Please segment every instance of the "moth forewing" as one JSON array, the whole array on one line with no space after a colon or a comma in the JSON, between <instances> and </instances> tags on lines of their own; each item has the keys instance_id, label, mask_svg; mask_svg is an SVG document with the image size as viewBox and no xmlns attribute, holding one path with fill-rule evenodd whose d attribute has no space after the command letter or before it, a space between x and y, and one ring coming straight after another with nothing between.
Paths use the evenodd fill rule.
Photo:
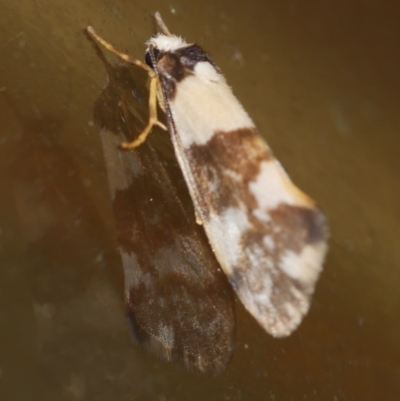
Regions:
<instances>
[{"instance_id":1,"label":"moth forewing","mask_svg":"<svg viewBox=\"0 0 400 401\"><path fill-rule=\"evenodd\" d=\"M275 336L289 335L298 325L309 307L310 298L321 269L326 250L326 224L324 216L312 200L293 185L271 153L267 158L268 148L259 140L257 132L240 130L235 132L217 134L205 145L195 145L185 148L179 141L179 134L175 138L177 144L176 149L180 149L184 156L178 156L196 208L216 256L234 288L245 306L268 332ZM174 121L179 133L179 122Z\"/></svg>"},{"instance_id":2,"label":"moth forewing","mask_svg":"<svg viewBox=\"0 0 400 401\"><path fill-rule=\"evenodd\" d=\"M222 267L241 300L265 330L277 337L289 335L298 325L308 310L314 287L320 273L327 248L327 227L324 215L312 200L294 185L256 129L253 122L235 97L209 56L198 45L185 43L181 38L160 34L149 40L148 45L157 50L154 68L162 87L167 111L168 124L177 157L193 200L198 218L203 224L211 245Z\"/></svg>"}]
</instances>

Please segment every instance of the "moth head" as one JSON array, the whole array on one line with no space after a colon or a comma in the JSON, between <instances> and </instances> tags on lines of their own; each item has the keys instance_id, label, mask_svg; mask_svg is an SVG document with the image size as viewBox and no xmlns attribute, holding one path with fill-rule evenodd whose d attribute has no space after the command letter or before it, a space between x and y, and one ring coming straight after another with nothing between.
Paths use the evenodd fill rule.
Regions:
<instances>
[{"instance_id":1,"label":"moth head","mask_svg":"<svg viewBox=\"0 0 400 401\"><path fill-rule=\"evenodd\" d=\"M187 47L189 45L182 38L175 35L166 35L160 33L150 39L146 42L147 48L145 55L145 63L154 69L153 62L154 61L157 63L160 58L166 53L172 53L179 49L183 47Z\"/></svg>"},{"instance_id":2,"label":"moth head","mask_svg":"<svg viewBox=\"0 0 400 401\"><path fill-rule=\"evenodd\" d=\"M209 81L224 81L224 78L219 73L219 69L213 62L208 54L199 45L188 43L180 37L173 35L158 34L152 38L147 42L147 49L145 57L146 64L153 68L157 67L158 74L168 80L178 82L188 76L195 74L199 77Z\"/></svg>"}]
</instances>

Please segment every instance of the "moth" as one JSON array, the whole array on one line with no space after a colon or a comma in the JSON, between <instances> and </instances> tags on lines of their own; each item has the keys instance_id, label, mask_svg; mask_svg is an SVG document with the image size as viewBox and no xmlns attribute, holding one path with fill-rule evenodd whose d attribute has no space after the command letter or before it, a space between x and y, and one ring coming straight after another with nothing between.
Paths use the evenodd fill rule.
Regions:
<instances>
[{"instance_id":1,"label":"moth","mask_svg":"<svg viewBox=\"0 0 400 401\"><path fill-rule=\"evenodd\" d=\"M106 48L125 61L147 70L150 79L149 90L149 120L145 129L134 141L120 145L125 149L134 149L142 143L155 125L167 129L157 118L157 103L166 115L168 128L179 164L183 174L194 205L197 223L202 225L217 259L235 291L246 308L266 331L276 337L288 336L296 329L309 309L311 296L320 273L327 250L328 229L325 215L311 198L294 185L242 106L233 94L224 77L210 56L199 45L187 42L180 37L171 34L157 11L155 17L161 32L148 40L144 63L120 52L98 35L91 26L87 28L89 34Z\"/></svg>"},{"instance_id":2,"label":"moth","mask_svg":"<svg viewBox=\"0 0 400 401\"><path fill-rule=\"evenodd\" d=\"M165 145L157 148L158 135L154 135L139 148L129 152L119 149L119 143L131 140L145 124L146 109L139 101L147 93L141 93L135 84L137 70L128 69L126 65L113 67L108 63L98 47L93 42L97 54L105 66L108 74L108 81L94 105L94 120L100 131L116 229L124 276L124 294L128 324L137 343L164 359L181 362L190 370L213 374L222 372L230 361L234 351L235 319L232 291L211 250L203 230L195 222L193 210L183 178L172 152L165 152Z\"/></svg>"}]
</instances>

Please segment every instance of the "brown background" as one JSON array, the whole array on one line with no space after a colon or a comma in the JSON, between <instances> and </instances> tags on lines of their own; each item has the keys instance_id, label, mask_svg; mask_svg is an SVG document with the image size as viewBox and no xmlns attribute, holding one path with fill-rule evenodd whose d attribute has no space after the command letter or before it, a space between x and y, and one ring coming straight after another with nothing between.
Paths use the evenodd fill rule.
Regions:
<instances>
[{"instance_id":1,"label":"brown background","mask_svg":"<svg viewBox=\"0 0 400 401\"><path fill-rule=\"evenodd\" d=\"M181 1L177 2L109 0L98 1L22 0L17 2L1 0L0 10L0 400L305 400L400 400L400 264L399 107L399 13L394 2L360 1L245 1ZM82 30L90 23L118 48L142 58L144 41L155 31L151 14L158 9L172 31L204 46L222 69L232 87L295 182L317 199L328 215L332 230L331 249L309 315L296 333L286 340L269 338L237 302L237 348L232 362L225 373L215 378L193 374L178 366L163 362L133 345L124 321L121 270L99 136L93 120L93 105L107 79L104 68Z\"/></svg>"}]
</instances>

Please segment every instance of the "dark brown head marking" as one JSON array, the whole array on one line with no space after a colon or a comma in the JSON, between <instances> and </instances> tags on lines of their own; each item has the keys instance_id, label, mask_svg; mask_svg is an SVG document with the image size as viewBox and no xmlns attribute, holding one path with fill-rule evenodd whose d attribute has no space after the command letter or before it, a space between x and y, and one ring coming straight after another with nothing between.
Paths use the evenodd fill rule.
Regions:
<instances>
[{"instance_id":1,"label":"dark brown head marking","mask_svg":"<svg viewBox=\"0 0 400 401\"><path fill-rule=\"evenodd\" d=\"M193 71L197 63L202 62L210 62L216 69L216 67L207 53L199 46L194 44L172 51L163 52L156 48L150 50L146 52L145 60L150 67L154 68L152 58L150 52L151 51L153 54L159 76L163 87L164 93L168 100L172 100L175 96L177 83L181 82L186 77L193 75Z\"/></svg>"},{"instance_id":2,"label":"dark brown head marking","mask_svg":"<svg viewBox=\"0 0 400 401\"><path fill-rule=\"evenodd\" d=\"M176 85L186 77L193 73L186 71L184 65L180 61L178 56L174 53L170 52L166 52L158 59L157 64L157 69L163 88L164 94L168 100L172 100L175 96L176 90Z\"/></svg>"},{"instance_id":3,"label":"dark brown head marking","mask_svg":"<svg viewBox=\"0 0 400 401\"><path fill-rule=\"evenodd\" d=\"M193 70L198 62L208 62L216 67L210 57L198 44L193 44L186 47L181 48L175 51L175 53L179 58L182 64L188 69Z\"/></svg>"}]
</instances>

